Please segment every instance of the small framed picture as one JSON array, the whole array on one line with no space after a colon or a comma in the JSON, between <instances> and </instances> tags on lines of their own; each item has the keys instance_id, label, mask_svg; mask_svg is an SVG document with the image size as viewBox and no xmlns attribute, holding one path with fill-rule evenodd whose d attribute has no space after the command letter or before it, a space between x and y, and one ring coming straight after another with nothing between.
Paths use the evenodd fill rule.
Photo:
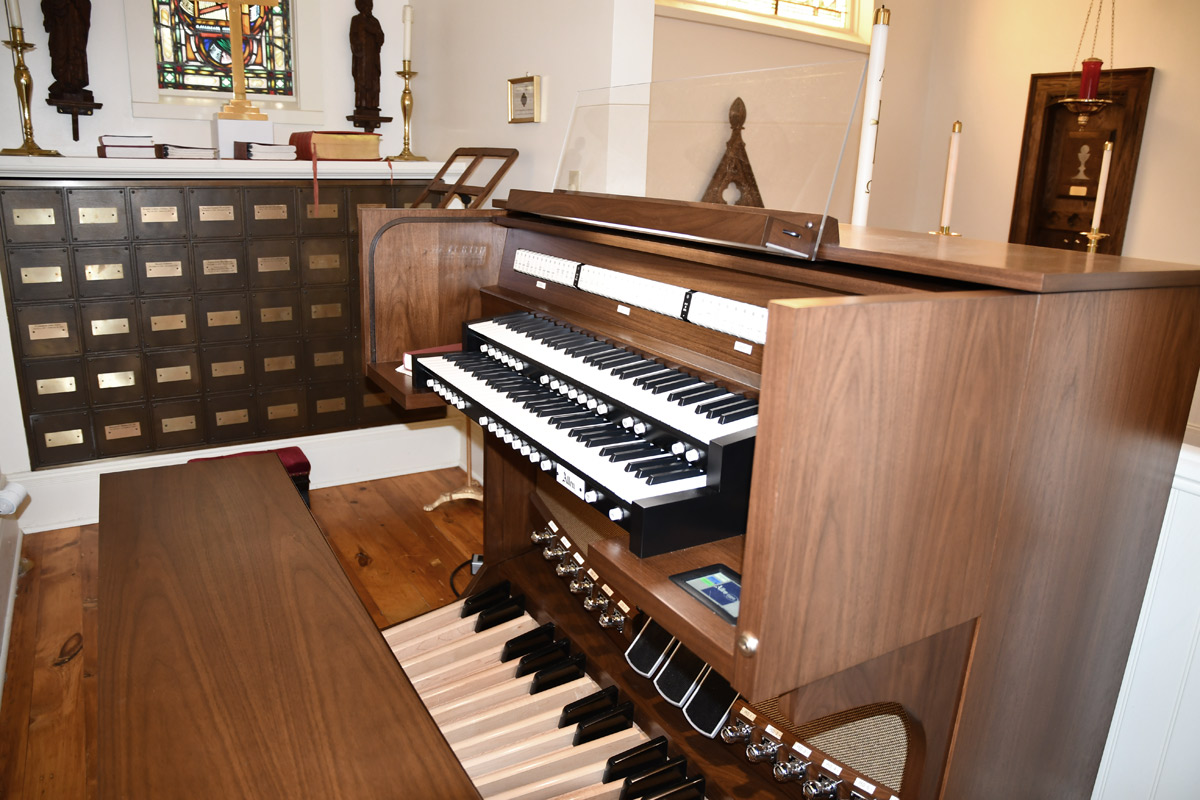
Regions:
<instances>
[{"instance_id":1,"label":"small framed picture","mask_svg":"<svg viewBox=\"0 0 1200 800\"><path fill-rule=\"evenodd\" d=\"M540 91L540 76L526 76L508 80L509 87L508 106L508 123L514 123L541 122Z\"/></svg>"}]
</instances>

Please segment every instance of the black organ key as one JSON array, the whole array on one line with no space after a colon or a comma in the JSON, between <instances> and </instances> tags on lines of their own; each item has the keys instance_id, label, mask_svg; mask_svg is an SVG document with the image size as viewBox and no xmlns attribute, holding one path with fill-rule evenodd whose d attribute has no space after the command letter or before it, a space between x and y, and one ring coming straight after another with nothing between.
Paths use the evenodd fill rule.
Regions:
<instances>
[{"instance_id":1,"label":"black organ key","mask_svg":"<svg viewBox=\"0 0 1200 800\"><path fill-rule=\"evenodd\" d=\"M675 788L687 780L687 760L682 756L675 756L663 764L647 772L627 778L619 796L621 800L633 800L655 796L666 790Z\"/></svg>"},{"instance_id":2,"label":"black organ key","mask_svg":"<svg viewBox=\"0 0 1200 800\"><path fill-rule=\"evenodd\" d=\"M613 452L606 454L602 451L609 448L602 448L601 455L607 455L609 461L616 463L647 458L662 454L662 451L651 445L635 445L636 449Z\"/></svg>"},{"instance_id":3,"label":"black organ key","mask_svg":"<svg viewBox=\"0 0 1200 800\"><path fill-rule=\"evenodd\" d=\"M545 645L521 657L516 668L514 676L519 677L539 672L544 669L557 665L570 656L570 641L564 638Z\"/></svg>"},{"instance_id":4,"label":"black organ key","mask_svg":"<svg viewBox=\"0 0 1200 800\"><path fill-rule=\"evenodd\" d=\"M609 783L648 772L665 764L668 759L668 743L666 737L660 736L608 758L602 782Z\"/></svg>"},{"instance_id":5,"label":"black organ key","mask_svg":"<svg viewBox=\"0 0 1200 800\"><path fill-rule=\"evenodd\" d=\"M580 722L573 738L572 745L576 746L590 742L632 727L634 711L634 707L632 701L626 701L613 709L599 714Z\"/></svg>"},{"instance_id":6,"label":"black organ key","mask_svg":"<svg viewBox=\"0 0 1200 800\"><path fill-rule=\"evenodd\" d=\"M650 373L644 374L634 379L634 385L649 388L654 386L661 382L664 382L687 376L674 370L664 367L662 373Z\"/></svg>"},{"instance_id":7,"label":"black organ key","mask_svg":"<svg viewBox=\"0 0 1200 800\"><path fill-rule=\"evenodd\" d=\"M732 411L728 411L717 416L717 420L723 424L748 418L757 414L758 410L757 403Z\"/></svg>"},{"instance_id":8,"label":"black organ key","mask_svg":"<svg viewBox=\"0 0 1200 800\"><path fill-rule=\"evenodd\" d=\"M718 387L710 386L705 386L685 389L670 393L666 399L684 406L690 405L703 400L714 398L721 395L728 394L725 390Z\"/></svg>"},{"instance_id":9,"label":"black organ key","mask_svg":"<svg viewBox=\"0 0 1200 800\"><path fill-rule=\"evenodd\" d=\"M715 409L719 409L739 403L743 402L747 398L731 393L726 393L725 397L719 397L701 404L697 406L696 412L702 414L707 414Z\"/></svg>"},{"instance_id":10,"label":"black organ key","mask_svg":"<svg viewBox=\"0 0 1200 800\"><path fill-rule=\"evenodd\" d=\"M660 466L673 466L682 464L673 456L663 456L663 457L641 461L626 465L625 470L631 472L638 470Z\"/></svg>"},{"instance_id":11,"label":"black organ key","mask_svg":"<svg viewBox=\"0 0 1200 800\"><path fill-rule=\"evenodd\" d=\"M616 686L609 686L585 697L567 704L563 709L559 719L557 727L562 728L578 723L598 714L616 708L618 697Z\"/></svg>"},{"instance_id":12,"label":"black organ key","mask_svg":"<svg viewBox=\"0 0 1200 800\"><path fill-rule=\"evenodd\" d=\"M512 597L481 610L478 615L474 630L478 633L505 622L518 618L524 613L525 599L524 595Z\"/></svg>"},{"instance_id":13,"label":"black organ key","mask_svg":"<svg viewBox=\"0 0 1200 800\"><path fill-rule=\"evenodd\" d=\"M706 779L701 775L697 775L676 786L665 790L659 794L647 795L645 800L705 800Z\"/></svg>"},{"instance_id":14,"label":"black organ key","mask_svg":"<svg viewBox=\"0 0 1200 800\"><path fill-rule=\"evenodd\" d=\"M643 360L640 356L626 351L622 351L617 353L591 359L585 359L585 361L600 369L614 369L621 366L626 366Z\"/></svg>"},{"instance_id":15,"label":"black organ key","mask_svg":"<svg viewBox=\"0 0 1200 800\"><path fill-rule=\"evenodd\" d=\"M659 364L642 360L642 363L636 363L616 367L610 370L610 374L623 379L631 379L643 374L660 371L664 368Z\"/></svg>"},{"instance_id":16,"label":"black organ key","mask_svg":"<svg viewBox=\"0 0 1200 800\"><path fill-rule=\"evenodd\" d=\"M505 580L493 586L469 596L464 600L460 617L465 618L471 616L489 606L508 599L511 595L511 587L509 581Z\"/></svg>"},{"instance_id":17,"label":"black organ key","mask_svg":"<svg viewBox=\"0 0 1200 800\"><path fill-rule=\"evenodd\" d=\"M586 656L582 653L578 653L553 666L544 669L535 674L530 687L529 694L535 694L546 690L583 677L586 664Z\"/></svg>"},{"instance_id":18,"label":"black organ key","mask_svg":"<svg viewBox=\"0 0 1200 800\"><path fill-rule=\"evenodd\" d=\"M703 471L695 468L681 468L683 469L649 475L645 480L648 485L658 485L672 482L692 477L697 477L705 474Z\"/></svg>"},{"instance_id":19,"label":"black organ key","mask_svg":"<svg viewBox=\"0 0 1200 800\"><path fill-rule=\"evenodd\" d=\"M548 622L533 630L520 635L506 642L501 652L500 661L507 662L525 655L553 642L556 631L554 622Z\"/></svg>"},{"instance_id":20,"label":"black organ key","mask_svg":"<svg viewBox=\"0 0 1200 800\"><path fill-rule=\"evenodd\" d=\"M730 415L742 410L751 409L757 410L757 401L744 398L737 402L722 405L709 410L706 415L710 418L719 418L724 415Z\"/></svg>"},{"instance_id":21,"label":"black organ key","mask_svg":"<svg viewBox=\"0 0 1200 800\"><path fill-rule=\"evenodd\" d=\"M682 376L682 377L658 383L651 387L652 394L660 394L679 389L683 387L706 386L703 382L696 378L689 376Z\"/></svg>"}]
</instances>

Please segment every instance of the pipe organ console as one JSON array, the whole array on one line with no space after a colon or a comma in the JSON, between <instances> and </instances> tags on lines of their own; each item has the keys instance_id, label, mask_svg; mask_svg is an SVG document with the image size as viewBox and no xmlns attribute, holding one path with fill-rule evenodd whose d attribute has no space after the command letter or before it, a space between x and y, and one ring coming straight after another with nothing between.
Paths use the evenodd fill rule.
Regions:
<instances>
[{"instance_id":1,"label":"pipe organ console","mask_svg":"<svg viewBox=\"0 0 1200 800\"><path fill-rule=\"evenodd\" d=\"M516 191L502 213L370 209L361 212L366 373L406 407L451 404L484 429L485 565L464 602L390 628L383 635L444 740L418 745L450 753L484 798L912 798L1089 797L1138 616L1200 361L1200 270L1179 265L849 227L803 215L608 196ZM670 578L714 564L741 576L735 623L719 616ZM462 351L418 356L410 376L397 371L404 352L462 341Z\"/></svg>"}]
</instances>

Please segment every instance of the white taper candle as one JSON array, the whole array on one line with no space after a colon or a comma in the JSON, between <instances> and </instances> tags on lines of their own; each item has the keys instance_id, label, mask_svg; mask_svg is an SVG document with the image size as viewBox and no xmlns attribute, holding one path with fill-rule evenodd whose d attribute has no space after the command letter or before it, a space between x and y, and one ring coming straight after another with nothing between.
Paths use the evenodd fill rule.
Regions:
<instances>
[{"instance_id":1,"label":"white taper candle","mask_svg":"<svg viewBox=\"0 0 1200 800\"><path fill-rule=\"evenodd\" d=\"M956 121L953 126L950 139L943 200L940 221L940 227L943 232L949 232L950 222L957 168L959 149L959 140L962 129L962 121Z\"/></svg>"},{"instance_id":2,"label":"white taper candle","mask_svg":"<svg viewBox=\"0 0 1200 800\"><path fill-rule=\"evenodd\" d=\"M875 11L875 22L873 26L867 70L863 116L851 216L851 224L866 225L870 198L869 194L875 155L888 34L890 22L890 11L884 7Z\"/></svg>"},{"instance_id":3,"label":"white taper candle","mask_svg":"<svg viewBox=\"0 0 1200 800\"><path fill-rule=\"evenodd\" d=\"M403 8L402 16L404 28L403 61L411 61L411 50L413 11L412 6L406 4Z\"/></svg>"},{"instance_id":4,"label":"white taper candle","mask_svg":"<svg viewBox=\"0 0 1200 800\"><path fill-rule=\"evenodd\" d=\"M1099 230L1104 203L1113 149L1113 143L1109 141L1105 143L1102 159L1097 189L1095 206L1091 226L1092 231Z\"/></svg>"},{"instance_id":5,"label":"white taper candle","mask_svg":"<svg viewBox=\"0 0 1200 800\"><path fill-rule=\"evenodd\" d=\"M5 0L5 5L8 18L8 23L11 28L23 28L20 12L19 4L19 0Z\"/></svg>"}]
</instances>

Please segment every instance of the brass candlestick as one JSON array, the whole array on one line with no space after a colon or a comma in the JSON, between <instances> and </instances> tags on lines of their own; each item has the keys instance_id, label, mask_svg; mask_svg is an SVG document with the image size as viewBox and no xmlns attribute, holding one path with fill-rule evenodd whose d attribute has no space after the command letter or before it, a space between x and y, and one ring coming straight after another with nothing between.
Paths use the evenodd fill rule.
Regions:
<instances>
[{"instance_id":1,"label":"brass candlestick","mask_svg":"<svg viewBox=\"0 0 1200 800\"><path fill-rule=\"evenodd\" d=\"M1087 238L1089 243L1087 249L1087 253L1096 253L1100 240L1107 237L1108 234L1099 232L1098 228L1093 228L1088 231L1079 233Z\"/></svg>"},{"instance_id":2,"label":"brass candlestick","mask_svg":"<svg viewBox=\"0 0 1200 800\"><path fill-rule=\"evenodd\" d=\"M0 155L11 156L61 156L57 151L44 149L38 146L33 139L33 129L31 107L33 87L31 75L24 61L23 51L34 49L34 45L25 42L22 27L10 26L10 39L2 43L14 52L14 81L16 86L24 140L21 147L0 150Z\"/></svg>"},{"instance_id":3,"label":"brass candlestick","mask_svg":"<svg viewBox=\"0 0 1200 800\"><path fill-rule=\"evenodd\" d=\"M411 78L419 74L411 70L411 60L402 61L403 69L395 73L404 79L404 87L402 95L402 108L404 139L403 150L399 155L387 157L389 161L428 161L426 157L415 155L410 149L410 127L413 105L413 99L410 84Z\"/></svg>"}]
</instances>

